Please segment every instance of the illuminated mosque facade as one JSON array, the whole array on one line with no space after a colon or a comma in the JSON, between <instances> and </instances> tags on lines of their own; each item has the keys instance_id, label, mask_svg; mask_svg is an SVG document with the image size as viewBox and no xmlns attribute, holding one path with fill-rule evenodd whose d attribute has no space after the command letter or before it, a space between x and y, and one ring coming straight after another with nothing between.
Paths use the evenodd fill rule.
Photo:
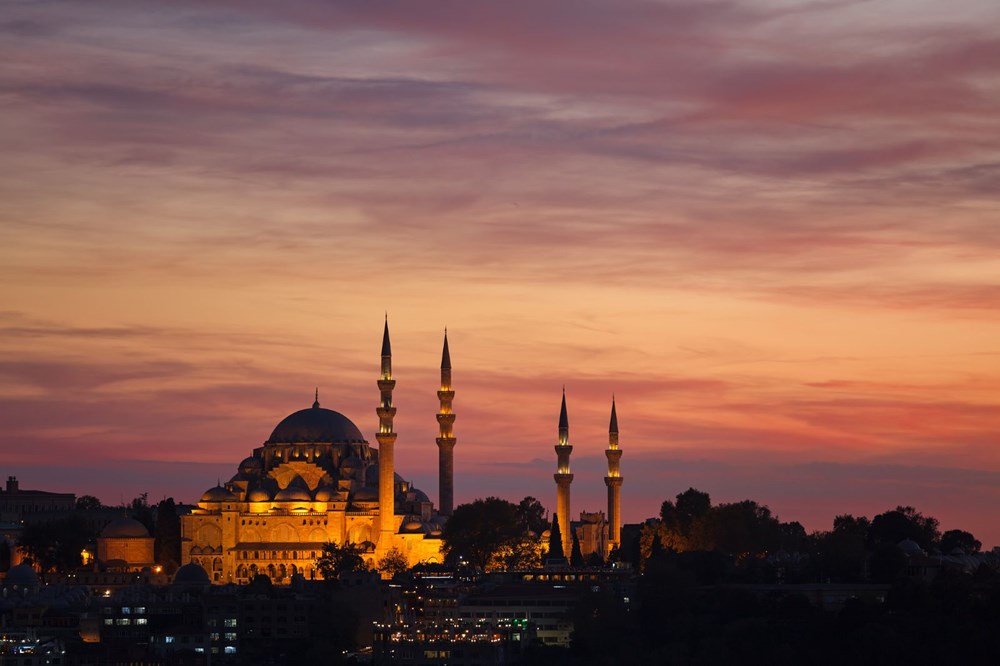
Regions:
<instances>
[{"instance_id":1,"label":"illuminated mosque facade","mask_svg":"<svg viewBox=\"0 0 1000 666\"><path fill-rule=\"evenodd\" d=\"M318 392L312 406L289 415L276 426L268 439L239 464L237 472L230 480L206 491L191 514L182 516L182 564L195 563L204 568L213 584L246 583L263 573L276 583L288 583L296 573L308 579L320 577L315 565L326 543L362 545L366 564L373 569L385 555L398 551L410 565L443 562L441 532L454 507L454 396L447 331L443 343L438 415L439 506L436 510L427 495L396 474L394 467L395 434L391 343L386 320L383 336L379 389L377 449L371 447L358 427L341 413L320 406ZM620 545L620 492L622 483L616 409L612 400L608 457L608 512L583 513L575 524L570 517L570 462L569 425L564 390L560 412L557 457L557 512L566 556L571 552L573 532L577 535L584 556L597 551L603 558Z\"/></svg>"},{"instance_id":2,"label":"illuminated mosque facade","mask_svg":"<svg viewBox=\"0 0 1000 666\"><path fill-rule=\"evenodd\" d=\"M182 563L197 563L207 571L213 583L245 583L262 573L277 583L287 583L294 574L317 579L316 562L326 543L355 543L365 548L364 558L370 567L394 550L405 557L408 565L441 562L441 529L451 512L454 494L453 451L456 443L453 428L451 365L446 332L442 354L439 423L440 510L435 510L428 496L395 473L393 456L395 443L391 348L387 321L383 333L379 387L377 450L371 447L358 427L344 415L320 406L318 394L312 406L287 416L274 429L269 438L240 464L231 480L205 491L192 514L182 516Z\"/></svg>"}]
</instances>

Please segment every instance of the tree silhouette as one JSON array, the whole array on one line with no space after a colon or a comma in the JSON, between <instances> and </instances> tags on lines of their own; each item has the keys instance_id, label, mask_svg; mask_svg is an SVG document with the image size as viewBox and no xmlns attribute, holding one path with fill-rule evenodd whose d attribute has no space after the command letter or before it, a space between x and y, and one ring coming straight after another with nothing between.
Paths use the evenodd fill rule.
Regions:
<instances>
[{"instance_id":1,"label":"tree silhouette","mask_svg":"<svg viewBox=\"0 0 1000 666\"><path fill-rule=\"evenodd\" d=\"M524 561L527 554L525 543L530 540L519 514L518 506L508 501L493 496L457 506L442 531L443 549L446 560L456 564L461 558L480 570L517 567L531 564ZM534 540L531 544L531 555L536 552Z\"/></svg>"},{"instance_id":2,"label":"tree silhouette","mask_svg":"<svg viewBox=\"0 0 1000 666\"><path fill-rule=\"evenodd\" d=\"M584 560L578 536L575 530L571 530L572 542L570 560L571 566L578 567L582 567L584 564Z\"/></svg>"},{"instance_id":3,"label":"tree silhouette","mask_svg":"<svg viewBox=\"0 0 1000 666\"><path fill-rule=\"evenodd\" d=\"M324 544L322 555L316 560L317 567L325 580L337 580L344 573L355 571L364 571L366 567L362 555L363 551L360 545L349 542L342 544L328 543Z\"/></svg>"},{"instance_id":4,"label":"tree silhouette","mask_svg":"<svg viewBox=\"0 0 1000 666\"><path fill-rule=\"evenodd\" d=\"M181 525L173 498L167 498L158 503L156 510L156 519L154 549L155 561L164 567L168 573L173 572L179 566L181 555Z\"/></svg>"},{"instance_id":5,"label":"tree silhouette","mask_svg":"<svg viewBox=\"0 0 1000 666\"><path fill-rule=\"evenodd\" d=\"M941 552L946 555L950 554L955 548L959 548L968 554L981 552L982 543L978 540L969 532L956 529L945 531L941 536L940 547Z\"/></svg>"},{"instance_id":6,"label":"tree silhouette","mask_svg":"<svg viewBox=\"0 0 1000 666\"><path fill-rule=\"evenodd\" d=\"M84 511L89 510L98 510L104 507L103 506L99 498L91 495L82 495L76 499L75 509Z\"/></svg>"},{"instance_id":7,"label":"tree silhouette","mask_svg":"<svg viewBox=\"0 0 1000 666\"><path fill-rule=\"evenodd\" d=\"M548 555L549 559L560 560L565 559L561 531L558 519L558 515L553 515L553 520L550 532Z\"/></svg>"},{"instance_id":8,"label":"tree silhouette","mask_svg":"<svg viewBox=\"0 0 1000 666\"><path fill-rule=\"evenodd\" d=\"M391 578L408 570L409 566L405 555L394 546L378 561L377 567L380 572L387 574Z\"/></svg>"}]
</instances>

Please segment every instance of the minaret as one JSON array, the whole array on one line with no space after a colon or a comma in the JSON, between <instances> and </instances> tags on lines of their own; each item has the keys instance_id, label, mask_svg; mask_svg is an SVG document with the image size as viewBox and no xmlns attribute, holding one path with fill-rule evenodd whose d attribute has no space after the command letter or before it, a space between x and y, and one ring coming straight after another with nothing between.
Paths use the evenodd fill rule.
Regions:
<instances>
[{"instance_id":1,"label":"minaret","mask_svg":"<svg viewBox=\"0 0 1000 666\"><path fill-rule=\"evenodd\" d=\"M386 316L381 355L381 373L377 383L380 391L380 404L376 411L379 419L379 430L376 436L379 446L379 539L383 544L390 543L395 530L395 521L394 445L397 435L393 430L393 419L397 411L392 402L392 393L396 381L392 379L391 362L391 350L387 320Z\"/></svg>"},{"instance_id":2,"label":"minaret","mask_svg":"<svg viewBox=\"0 0 1000 666\"><path fill-rule=\"evenodd\" d=\"M437 418L440 432L436 442L439 449L439 511L441 515L451 516L453 511L454 495L454 476L453 451L456 441L453 432L455 416L452 410L452 403L455 393L452 389L451 382L451 364L446 328L445 331L441 367L441 385L437 393L440 403L440 409Z\"/></svg>"},{"instance_id":3,"label":"minaret","mask_svg":"<svg viewBox=\"0 0 1000 666\"><path fill-rule=\"evenodd\" d=\"M557 471L554 477L557 487L557 499L556 510L562 535L564 553L568 555L571 551L572 537L572 529L570 519L570 485L574 477L570 470L570 456L573 447L568 443L568 420L565 395L564 387L559 422L559 435L558 444L554 447L557 455L558 464Z\"/></svg>"},{"instance_id":4,"label":"minaret","mask_svg":"<svg viewBox=\"0 0 1000 666\"><path fill-rule=\"evenodd\" d=\"M615 548L620 548L620 537L621 515L620 511L621 489L623 479L620 474L620 460L623 452L619 449L619 435L615 401L613 397L609 430L609 447L606 451L608 463L608 476L604 478L608 491L608 551Z\"/></svg>"}]
</instances>

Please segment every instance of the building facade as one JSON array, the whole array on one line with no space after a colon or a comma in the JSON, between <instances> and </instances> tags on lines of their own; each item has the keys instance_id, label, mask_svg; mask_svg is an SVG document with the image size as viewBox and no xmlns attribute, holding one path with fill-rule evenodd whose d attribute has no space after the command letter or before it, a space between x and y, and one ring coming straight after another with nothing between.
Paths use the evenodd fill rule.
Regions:
<instances>
[{"instance_id":1,"label":"building facade","mask_svg":"<svg viewBox=\"0 0 1000 666\"><path fill-rule=\"evenodd\" d=\"M267 574L275 583L286 583L297 573L308 579L319 577L314 565L326 542L362 544L369 567L394 550L402 554L410 566L441 561L441 530L446 518L435 510L428 496L395 473L392 452L395 442L391 349L387 322L383 337L379 390L377 448L371 447L358 427L343 414L320 406L318 392L312 406L289 415L276 426L267 440L240 463L232 479L205 492L192 514L182 516L182 562L201 564L214 584L247 582L258 574ZM455 440L449 430L449 444Z\"/></svg>"}]
</instances>

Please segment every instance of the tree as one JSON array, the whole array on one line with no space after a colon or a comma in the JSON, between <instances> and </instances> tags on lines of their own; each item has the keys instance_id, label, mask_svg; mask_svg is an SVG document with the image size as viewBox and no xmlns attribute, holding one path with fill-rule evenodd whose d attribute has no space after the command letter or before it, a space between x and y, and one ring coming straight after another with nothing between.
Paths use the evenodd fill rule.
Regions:
<instances>
[{"instance_id":1,"label":"tree","mask_svg":"<svg viewBox=\"0 0 1000 666\"><path fill-rule=\"evenodd\" d=\"M363 551L360 545L349 542L338 544L330 542L323 545L323 552L316 562L317 567L325 580L336 580L344 573L356 571L362 571L366 569L364 560L362 556Z\"/></svg>"},{"instance_id":2,"label":"tree","mask_svg":"<svg viewBox=\"0 0 1000 666\"><path fill-rule=\"evenodd\" d=\"M377 566L378 570L391 578L398 574L405 572L409 569L408 562L405 555L394 546L378 561Z\"/></svg>"},{"instance_id":3,"label":"tree","mask_svg":"<svg viewBox=\"0 0 1000 666\"><path fill-rule=\"evenodd\" d=\"M558 515L553 515L553 520L550 532L548 555L548 559L559 560L565 559L561 531L558 519Z\"/></svg>"},{"instance_id":4,"label":"tree","mask_svg":"<svg viewBox=\"0 0 1000 666\"><path fill-rule=\"evenodd\" d=\"M82 495L76 499L75 509L81 511L98 510L104 508L99 498L91 495Z\"/></svg>"},{"instance_id":5,"label":"tree","mask_svg":"<svg viewBox=\"0 0 1000 666\"><path fill-rule=\"evenodd\" d=\"M442 531L443 549L447 561L455 563L463 559L480 570L506 568L505 560L521 551L522 543L527 535L519 514L518 506L508 501L492 497L457 506Z\"/></svg>"},{"instance_id":6,"label":"tree","mask_svg":"<svg viewBox=\"0 0 1000 666\"><path fill-rule=\"evenodd\" d=\"M944 532L941 536L940 547L941 552L946 555L950 554L955 548L961 548L966 554L977 553L981 550L982 543L970 533L962 530L954 529Z\"/></svg>"},{"instance_id":7,"label":"tree","mask_svg":"<svg viewBox=\"0 0 1000 666\"><path fill-rule=\"evenodd\" d=\"M154 550L155 561L162 566L169 572L173 572L179 565L181 557L181 525L173 498L167 498L158 503L156 510L156 518Z\"/></svg>"},{"instance_id":8,"label":"tree","mask_svg":"<svg viewBox=\"0 0 1000 666\"><path fill-rule=\"evenodd\" d=\"M148 502L148 492L144 492L132 499L126 508L130 517L142 523L147 529L150 534L155 534L155 525L153 509Z\"/></svg>"},{"instance_id":9,"label":"tree","mask_svg":"<svg viewBox=\"0 0 1000 666\"><path fill-rule=\"evenodd\" d=\"M79 515L70 515L65 518L52 521L27 525L21 535L19 542L20 548L38 564L43 574L53 570L62 573L82 566L81 552L86 545L90 535L86 525Z\"/></svg>"},{"instance_id":10,"label":"tree","mask_svg":"<svg viewBox=\"0 0 1000 666\"><path fill-rule=\"evenodd\" d=\"M712 507L709 494L692 488L690 488L676 496L676 512L680 530L685 537L689 535L691 526L694 522L707 514Z\"/></svg>"},{"instance_id":11,"label":"tree","mask_svg":"<svg viewBox=\"0 0 1000 666\"><path fill-rule=\"evenodd\" d=\"M695 550L714 550L740 558L750 556L756 556L775 549L780 542L781 534L780 523L771 513L768 507L749 500L712 507L703 517L692 524L691 537Z\"/></svg>"},{"instance_id":12,"label":"tree","mask_svg":"<svg viewBox=\"0 0 1000 666\"><path fill-rule=\"evenodd\" d=\"M572 543L570 561L571 566L578 567L582 567L584 564L584 560L578 536L575 530L571 530L572 538Z\"/></svg>"},{"instance_id":13,"label":"tree","mask_svg":"<svg viewBox=\"0 0 1000 666\"><path fill-rule=\"evenodd\" d=\"M517 508L519 519L524 529L539 535L549 527L548 523L545 517L546 512L544 507L538 500L531 496L527 496L522 499Z\"/></svg>"},{"instance_id":14,"label":"tree","mask_svg":"<svg viewBox=\"0 0 1000 666\"><path fill-rule=\"evenodd\" d=\"M867 541L870 549L881 543L890 543L895 545L902 541L909 539L920 545L925 551L929 551L935 543L939 540L938 521L931 517L925 517L910 506L897 506L895 510L889 511L874 517L868 532Z\"/></svg>"}]
</instances>

